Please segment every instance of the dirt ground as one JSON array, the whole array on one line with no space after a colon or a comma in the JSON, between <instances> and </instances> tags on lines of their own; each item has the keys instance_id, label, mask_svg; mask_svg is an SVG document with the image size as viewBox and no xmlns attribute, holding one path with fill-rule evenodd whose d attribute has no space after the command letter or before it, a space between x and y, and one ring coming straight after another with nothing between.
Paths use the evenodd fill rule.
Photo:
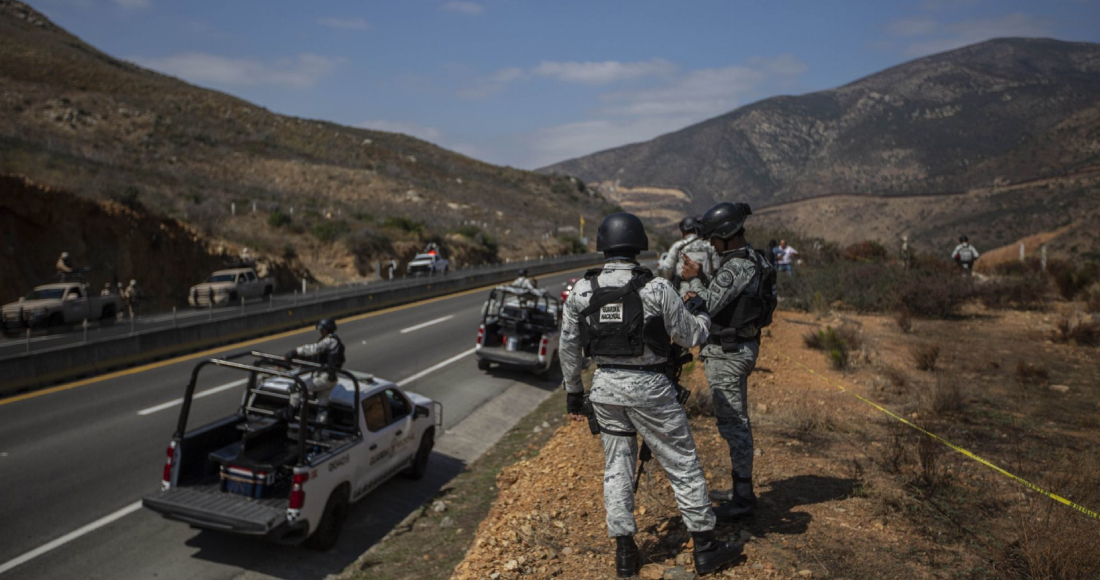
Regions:
<instances>
[{"instance_id":1,"label":"dirt ground","mask_svg":"<svg viewBox=\"0 0 1100 580\"><path fill-rule=\"evenodd\" d=\"M957 578L1100 579L1100 522L1043 496L901 424L851 395L856 392L1023 478L1093 510L1100 510L1100 364L1097 349L1049 341L1061 312L1074 306L1062 303L1045 312L969 310L961 320L913 321L911 331L903 332L892 317L831 314L823 318L781 311L765 338L749 392L757 455L754 478L760 502L754 520L718 529L721 536L746 540L744 561L719 575L743 578L947 579ZM478 530L471 549L452 575L453 580L532 578L600 579L614 577L613 542L607 537L602 502L602 449L583 423L569 423L559 429L537 456L520 459L498 475L499 497ZM638 542L644 554L643 578L693 578L689 536L681 522L662 470L651 465L637 496ZM729 489L728 451L708 413L706 380L698 363L685 371L685 385L694 392L688 404L696 440L711 488ZM805 346L804 335L827 327L844 328L851 344L847 369L835 370L825 354ZM933 360L932 370L917 369L917 353ZM850 390L844 393L822 376ZM794 360L821 374L814 376Z\"/></svg>"}]
</instances>

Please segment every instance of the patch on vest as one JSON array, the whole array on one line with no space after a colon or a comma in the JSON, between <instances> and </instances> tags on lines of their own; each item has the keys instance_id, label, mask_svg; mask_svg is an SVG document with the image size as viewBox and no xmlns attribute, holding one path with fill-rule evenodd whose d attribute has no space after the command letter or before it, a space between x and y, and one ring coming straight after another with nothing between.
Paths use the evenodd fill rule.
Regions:
<instances>
[{"instance_id":1,"label":"patch on vest","mask_svg":"<svg viewBox=\"0 0 1100 580\"><path fill-rule=\"evenodd\" d=\"M624 319L623 304L622 302L617 302L604 305L600 309L599 323L622 323Z\"/></svg>"},{"instance_id":2,"label":"patch on vest","mask_svg":"<svg viewBox=\"0 0 1100 580\"><path fill-rule=\"evenodd\" d=\"M716 276L716 281L718 285L724 288L727 288L731 286L734 280L734 275L731 271L727 269L723 269L718 272Z\"/></svg>"}]
</instances>

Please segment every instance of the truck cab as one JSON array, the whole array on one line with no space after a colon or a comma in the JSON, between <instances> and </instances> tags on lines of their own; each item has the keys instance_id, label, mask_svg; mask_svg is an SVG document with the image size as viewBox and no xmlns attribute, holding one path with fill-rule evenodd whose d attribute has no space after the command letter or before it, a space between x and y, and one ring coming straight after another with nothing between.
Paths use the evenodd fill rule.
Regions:
<instances>
[{"instance_id":1,"label":"truck cab","mask_svg":"<svg viewBox=\"0 0 1100 580\"><path fill-rule=\"evenodd\" d=\"M108 290L104 292L94 291L84 279L80 278L37 286L19 301L7 304L2 307L3 330L9 334L23 328L35 328L77 324L86 320L93 321L98 320L113 321L116 315L121 309L122 301L118 292L117 283L108 284Z\"/></svg>"},{"instance_id":2,"label":"truck cab","mask_svg":"<svg viewBox=\"0 0 1100 580\"><path fill-rule=\"evenodd\" d=\"M252 267L219 270L210 275L204 282L192 286L188 294L188 304L194 307L206 307L237 304L239 300L266 297L273 293L274 283L271 278L259 278Z\"/></svg>"},{"instance_id":3,"label":"truck cab","mask_svg":"<svg viewBox=\"0 0 1100 580\"><path fill-rule=\"evenodd\" d=\"M412 276L421 275L445 274L449 272L449 261L442 256L439 247L433 244L417 255L407 264L407 274Z\"/></svg>"},{"instance_id":4,"label":"truck cab","mask_svg":"<svg viewBox=\"0 0 1100 580\"><path fill-rule=\"evenodd\" d=\"M309 394L313 373L321 371L319 365L295 360L292 367L283 357L254 352L199 363L187 388L177 428L167 448L160 490L143 498L144 506L166 517L195 527L235 534L261 537L280 543L327 549L335 543L351 504L399 473L416 480L425 475L437 428L441 427L442 405L366 373L341 370L325 409ZM187 421L200 370L213 365L247 373L238 411L206 425L188 430ZM250 355L256 359L248 364L235 361Z\"/></svg>"}]
</instances>

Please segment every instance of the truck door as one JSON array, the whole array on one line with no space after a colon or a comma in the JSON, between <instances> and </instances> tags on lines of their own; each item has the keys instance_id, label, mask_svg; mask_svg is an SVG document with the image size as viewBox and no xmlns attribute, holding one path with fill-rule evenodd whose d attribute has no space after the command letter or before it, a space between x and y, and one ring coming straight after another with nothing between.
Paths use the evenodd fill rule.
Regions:
<instances>
[{"instance_id":1,"label":"truck door","mask_svg":"<svg viewBox=\"0 0 1100 580\"><path fill-rule=\"evenodd\" d=\"M70 324L76 323L81 321L88 317L88 299L84 296L80 286L72 286L67 289L62 304L62 312L65 323Z\"/></svg>"},{"instance_id":2,"label":"truck door","mask_svg":"<svg viewBox=\"0 0 1100 580\"><path fill-rule=\"evenodd\" d=\"M249 271L244 274L247 281L247 288L241 295L251 298L259 295L257 280L255 273L253 271Z\"/></svg>"},{"instance_id":3,"label":"truck door","mask_svg":"<svg viewBox=\"0 0 1100 580\"><path fill-rule=\"evenodd\" d=\"M418 445L417 434L413 425L413 416L414 406L399 389L390 388L385 391L386 400L390 410L391 423L396 427L393 438L394 453L394 468L398 467L415 454Z\"/></svg>"},{"instance_id":4,"label":"truck door","mask_svg":"<svg viewBox=\"0 0 1100 580\"><path fill-rule=\"evenodd\" d=\"M384 481L393 463L393 442L395 431L401 429L390 422L388 402L384 393L379 392L363 399L361 403L363 419L363 436L366 452L356 471L355 497L360 496Z\"/></svg>"}]
</instances>

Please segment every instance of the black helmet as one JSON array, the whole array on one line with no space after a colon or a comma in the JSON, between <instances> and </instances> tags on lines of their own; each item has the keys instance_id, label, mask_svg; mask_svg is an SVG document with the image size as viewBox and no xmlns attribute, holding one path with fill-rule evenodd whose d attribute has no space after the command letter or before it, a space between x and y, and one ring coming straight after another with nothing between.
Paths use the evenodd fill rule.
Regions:
<instances>
[{"instance_id":1,"label":"black helmet","mask_svg":"<svg viewBox=\"0 0 1100 580\"><path fill-rule=\"evenodd\" d=\"M714 237L727 239L743 231L746 218L752 213L748 203L737 203L721 202L714 206L703 215L700 233L701 237L708 238Z\"/></svg>"},{"instance_id":2,"label":"black helmet","mask_svg":"<svg viewBox=\"0 0 1100 580\"><path fill-rule=\"evenodd\" d=\"M959 242L961 243L968 242L968 236L964 235L961 235L959 238Z\"/></svg>"},{"instance_id":3,"label":"black helmet","mask_svg":"<svg viewBox=\"0 0 1100 580\"><path fill-rule=\"evenodd\" d=\"M335 332L337 328L336 321L330 318L326 318L319 321L316 326L317 330L326 330L330 332Z\"/></svg>"},{"instance_id":4,"label":"black helmet","mask_svg":"<svg viewBox=\"0 0 1100 580\"><path fill-rule=\"evenodd\" d=\"M607 215L599 226L597 234L597 252L624 251L640 252L648 250L648 239L641 221L637 216L624 212Z\"/></svg>"},{"instance_id":5,"label":"black helmet","mask_svg":"<svg viewBox=\"0 0 1100 580\"><path fill-rule=\"evenodd\" d=\"M679 228L682 234L685 234L689 232L698 232L700 227L699 220L697 217L689 216L682 219L679 224Z\"/></svg>"}]
</instances>

